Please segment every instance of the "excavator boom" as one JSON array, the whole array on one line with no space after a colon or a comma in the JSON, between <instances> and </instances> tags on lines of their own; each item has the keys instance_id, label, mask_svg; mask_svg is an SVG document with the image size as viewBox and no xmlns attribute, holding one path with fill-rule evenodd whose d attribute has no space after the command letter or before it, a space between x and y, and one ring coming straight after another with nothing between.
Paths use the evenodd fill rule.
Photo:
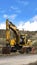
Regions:
<instances>
[{"instance_id":1,"label":"excavator boom","mask_svg":"<svg viewBox=\"0 0 37 65\"><path fill-rule=\"evenodd\" d=\"M18 32L20 30L17 30L17 27L13 24L10 22L8 21L10 20L6 20L6 41L7 39L10 43L10 29L13 31L16 37L16 44L19 44L20 40L20 36Z\"/></svg>"}]
</instances>

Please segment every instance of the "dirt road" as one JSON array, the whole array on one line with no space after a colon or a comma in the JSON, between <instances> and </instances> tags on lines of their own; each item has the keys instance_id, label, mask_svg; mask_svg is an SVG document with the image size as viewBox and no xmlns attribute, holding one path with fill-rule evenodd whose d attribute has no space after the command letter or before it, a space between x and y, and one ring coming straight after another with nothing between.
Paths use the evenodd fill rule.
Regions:
<instances>
[{"instance_id":1,"label":"dirt road","mask_svg":"<svg viewBox=\"0 0 37 65\"><path fill-rule=\"evenodd\" d=\"M22 54L15 56L4 56L0 57L0 65L25 65L29 63L37 61L37 55L33 55L27 54L29 55L25 54L21 55Z\"/></svg>"}]
</instances>

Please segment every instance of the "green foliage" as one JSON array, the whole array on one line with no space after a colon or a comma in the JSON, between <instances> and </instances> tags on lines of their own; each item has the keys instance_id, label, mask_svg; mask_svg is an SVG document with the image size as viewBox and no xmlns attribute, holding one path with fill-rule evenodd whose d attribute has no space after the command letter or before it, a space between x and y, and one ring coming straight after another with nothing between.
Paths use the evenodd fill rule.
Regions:
<instances>
[{"instance_id":1,"label":"green foliage","mask_svg":"<svg viewBox=\"0 0 37 65\"><path fill-rule=\"evenodd\" d=\"M37 41L33 44L31 45L33 46L37 46Z\"/></svg>"}]
</instances>

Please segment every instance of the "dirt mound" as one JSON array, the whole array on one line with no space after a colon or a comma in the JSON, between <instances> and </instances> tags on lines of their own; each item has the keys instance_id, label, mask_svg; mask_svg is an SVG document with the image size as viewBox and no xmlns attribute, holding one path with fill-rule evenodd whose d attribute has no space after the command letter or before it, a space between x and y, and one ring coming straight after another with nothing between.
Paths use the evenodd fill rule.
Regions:
<instances>
[{"instance_id":1,"label":"dirt mound","mask_svg":"<svg viewBox=\"0 0 37 65\"><path fill-rule=\"evenodd\" d=\"M29 65L37 65L37 60L36 62L28 64Z\"/></svg>"}]
</instances>

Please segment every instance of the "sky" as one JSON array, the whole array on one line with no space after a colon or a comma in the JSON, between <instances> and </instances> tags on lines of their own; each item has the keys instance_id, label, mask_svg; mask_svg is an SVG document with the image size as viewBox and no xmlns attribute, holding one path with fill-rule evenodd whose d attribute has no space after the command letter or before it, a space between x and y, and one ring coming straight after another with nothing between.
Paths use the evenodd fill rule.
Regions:
<instances>
[{"instance_id":1,"label":"sky","mask_svg":"<svg viewBox=\"0 0 37 65\"><path fill-rule=\"evenodd\" d=\"M0 29L6 29L6 25L5 22L6 24L6 19L10 19L8 20L10 21L17 26L18 29L20 30L33 31L37 31L37 0L0 0Z\"/></svg>"}]
</instances>

